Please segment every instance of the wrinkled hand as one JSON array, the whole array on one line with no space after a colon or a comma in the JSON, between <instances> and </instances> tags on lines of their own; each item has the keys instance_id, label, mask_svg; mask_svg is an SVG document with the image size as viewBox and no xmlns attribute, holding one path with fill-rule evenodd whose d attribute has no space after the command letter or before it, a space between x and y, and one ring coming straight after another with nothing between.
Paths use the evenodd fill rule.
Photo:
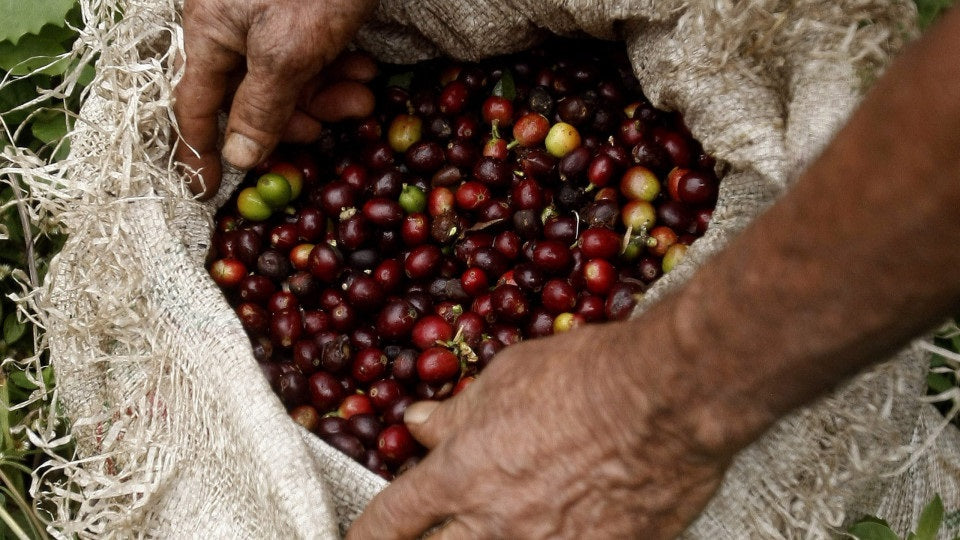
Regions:
<instances>
[{"instance_id":1,"label":"wrinkled hand","mask_svg":"<svg viewBox=\"0 0 960 540\"><path fill-rule=\"evenodd\" d=\"M280 140L306 143L320 134L320 122L368 115L373 109L373 94L362 84L375 76L375 66L369 58L354 53L337 57L378 3L372 0L186 0L183 13L184 40L186 61L184 76L177 87L174 110L184 140L177 146L176 157L191 175L191 187L195 193L211 195L217 191L220 179L220 156L217 151L218 134L217 114L235 87L222 153L226 161L242 170L253 167L269 154Z\"/></svg>"},{"instance_id":2,"label":"wrinkled hand","mask_svg":"<svg viewBox=\"0 0 960 540\"><path fill-rule=\"evenodd\" d=\"M643 327L633 322L584 327L576 332L514 345L498 355L475 382L450 401L412 404L405 417L409 428L432 452L418 465L400 476L374 499L350 530L347 539L415 538L436 525L443 525L430 538L663 538L677 536L702 509L719 484L730 455L710 453L691 441L681 396L688 395L683 376L677 377L675 356L659 346L670 339L648 321Z\"/></svg>"}]
</instances>

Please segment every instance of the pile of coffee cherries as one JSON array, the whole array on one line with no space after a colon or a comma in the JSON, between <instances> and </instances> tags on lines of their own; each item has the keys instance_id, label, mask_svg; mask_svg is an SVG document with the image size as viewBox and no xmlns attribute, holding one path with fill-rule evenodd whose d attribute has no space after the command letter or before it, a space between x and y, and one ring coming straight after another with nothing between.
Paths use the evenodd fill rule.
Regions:
<instances>
[{"instance_id":1,"label":"pile of coffee cherries","mask_svg":"<svg viewBox=\"0 0 960 540\"><path fill-rule=\"evenodd\" d=\"M649 284L674 267L709 223L719 187L713 159L693 140L677 114L654 109L644 97L622 51L609 43L555 42L532 51L473 64L435 61L411 67L387 66L373 86L378 103L371 117L329 126L318 144L283 148L256 170L218 216L209 268L249 334L254 355L294 421L388 480L416 463L425 453L402 423L404 410L417 399L444 399L466 388L500 350L516 343L628 316Z\"/></svg>"}]
</instances>

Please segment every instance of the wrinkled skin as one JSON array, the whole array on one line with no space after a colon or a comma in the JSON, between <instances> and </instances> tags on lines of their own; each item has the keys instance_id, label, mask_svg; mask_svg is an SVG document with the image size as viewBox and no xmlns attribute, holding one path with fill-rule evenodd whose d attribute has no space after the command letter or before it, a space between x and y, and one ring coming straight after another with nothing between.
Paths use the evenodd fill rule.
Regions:
<instances>
[{"instance_id":1,"label":"wrinkled skin","mask_svg":"<svg viewBox=\"0 0 960 540\"><path fill-rule=\"evenodd\" d=\"M184 142L176 149L176 157L191 175L191 187L195 193L208 197L216 192L220 182L221 166L218 148L217 115L222 106L230 104L223 156L229 164L243 170L251 168L264 159L280 141L307 142L319 137L322 122L369 115L373 108L373 95L364 84L375 76L375 63L364 55L341 52L377 3L367 0L307 1L285 0L186 0L183 19L186 60L185 74L176 89L175 112Z\"/></svg>"},{"instance_id":2,"label":"wrinkled skin","mask_svg":"<svg viewBox=\"0 0 960 540\"><path fill-rule=\"evenodd\" d=\"M464 392L444 403L422 402L411 407L406 422L416 437L433 450L422 463L405 473L377 497L351 529L348 538L414 538L432 526L444 523L430 538L667 538L679 533L704 506L718 485L728 456L708 453L691 440L682 419L681 385L673 392L662 391L671 370L661 370L669 351L656 347L662 324L645 325L650 339L638 342L623 338L621 331L635 323L592 326L553 338L521 343L504 350ZM630 391L624 393L622 385L628 380Z\"/></svg>"}]
</instances>

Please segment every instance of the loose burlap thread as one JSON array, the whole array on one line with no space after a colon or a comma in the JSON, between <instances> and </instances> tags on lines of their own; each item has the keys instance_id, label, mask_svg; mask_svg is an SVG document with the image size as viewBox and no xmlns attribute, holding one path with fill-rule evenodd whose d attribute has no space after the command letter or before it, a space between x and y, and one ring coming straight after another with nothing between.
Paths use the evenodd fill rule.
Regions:
<instances>
[{"instance_id":1,"label":"loose burlap thread","mask_svg":"<svg viewBox=\"0 0 960 540\"><path fill-rule=\"evenodd\" d=\"M62 405L77 445L75 460L50 459L39 478L36 495L52 512L50 530L59 537L333 538L344 530L385 482L295 426L262 377L240 323L203 268L214 213L240 178L229 174L220 195L207 204L193 200L174 171L169 153L176 141L171 89L180 76L171 60L183 48L178 5L174 0L81 0L85 23L79 45L99 52L98 69L72 137L72 152L52 182L27 174L37 205L60 221L70 236L33 301L44 324ZM385 1L355 43L386 62L412 62L442 54L470 60L520 50L553 33L623 41L648 97L659 107L680 111L694 135L718 158L724 177L713 224L682 264L649 291L639 311L678 285L776 198L829 138L885 63L911 36L915 14L911 1L862 0L781 2L765 0L707 2L474 0ZM917 343L817 402L788 416L735 460L718 495L685 535L692 538L824 538L861 514L879 513L904 532L936 491L950 509L960 506L958 435L922 399L927 358Z\"/></svg>"}]
</instances>

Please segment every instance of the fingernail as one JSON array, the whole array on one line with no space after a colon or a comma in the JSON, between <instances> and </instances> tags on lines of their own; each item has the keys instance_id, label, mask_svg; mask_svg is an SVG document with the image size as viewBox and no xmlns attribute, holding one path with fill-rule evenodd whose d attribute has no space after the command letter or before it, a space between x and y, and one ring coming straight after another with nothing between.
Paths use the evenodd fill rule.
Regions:
<instances>
[{"instance_id":1,"label":"fingernail","mask_svg":"<svg viewBox=\"0 0 960 540\"><path fill-rule=\"evenodd\" d=\"M421 424L426 422L435 409L441 404L436 401L420 401L410 405L406 410L404 414L404 422L408 424Z\"/></svg>"},{"instance_id":2,"label":"fingernail","mask_svg":"<svg viewBox=\"0 0 960 540\"><path fill-rule=\"evenodd\" d=\"M258 143L252 139L238 132L231 132L226 139L225 143L222 150L222 156L228 163L238 168L245 170L249 169L258 164L264 151L263 147Z\"/></svg>"}]
</instances>

